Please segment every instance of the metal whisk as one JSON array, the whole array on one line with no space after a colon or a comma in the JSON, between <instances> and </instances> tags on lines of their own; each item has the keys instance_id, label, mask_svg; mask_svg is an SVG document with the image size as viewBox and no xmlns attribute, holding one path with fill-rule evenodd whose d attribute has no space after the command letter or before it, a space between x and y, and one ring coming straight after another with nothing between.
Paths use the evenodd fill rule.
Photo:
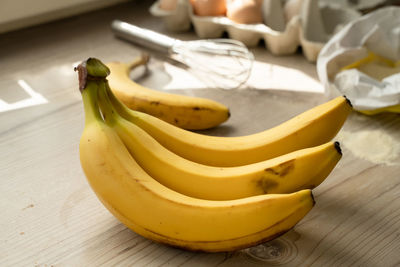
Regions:
<instances>
[{"instance_id":1,"label":"metal whisk","mask_svg":"<svg viewBox=\"0 0 400 267\"><path fill-rule=\"evenodd\" d=\"M253 55L242 42L231 39L212 39L188 41L184 41L172 38L165 35L124 22L117 20L112 22L112 29L116 36L162 53L183 64L198 77L209 85L227 89L231 89L239 87L247 81L250 75L253 61Z\"/></svg>"}]
</instances>

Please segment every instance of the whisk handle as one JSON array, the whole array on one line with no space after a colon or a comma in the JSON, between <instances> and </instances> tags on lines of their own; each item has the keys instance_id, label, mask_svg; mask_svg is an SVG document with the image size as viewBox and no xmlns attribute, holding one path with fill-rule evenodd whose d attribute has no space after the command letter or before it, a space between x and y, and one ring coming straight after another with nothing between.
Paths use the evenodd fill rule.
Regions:
<instances>
[{"instance_id":1,"label":"whisk handle","mask_svg":"<svg viewBox=\"0 0 400 267\"><path fill-rule=\"evenodd\" d=\"M168 53L176 41L177 40L167 36L150 30L138 27L129 23L117 20L114 20L111 25L112 30L116 36L121 38L151 49L156 50L163 53Z\"/></svg>"}]
</instances>

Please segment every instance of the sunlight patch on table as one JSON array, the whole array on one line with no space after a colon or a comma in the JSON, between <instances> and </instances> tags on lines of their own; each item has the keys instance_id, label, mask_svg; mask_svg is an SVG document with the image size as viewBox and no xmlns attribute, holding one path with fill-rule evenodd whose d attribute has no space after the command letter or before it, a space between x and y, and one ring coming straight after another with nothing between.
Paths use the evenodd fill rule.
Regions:
<instances>
[{"instance_id":1,"label":"sunlight patch on table","mask_svg":"<svg viewBox=\"0 0 400 267\"><path fill-rule=\"evenodd\" d=\"M12 103L8 103L0 98L0 112L4 112L23 108L48 103L48 100L40 94L34 91L30 85L24 80L21 79L17 81L18 85L29 95L29 97Z\"/></svg>"}]
</instances>

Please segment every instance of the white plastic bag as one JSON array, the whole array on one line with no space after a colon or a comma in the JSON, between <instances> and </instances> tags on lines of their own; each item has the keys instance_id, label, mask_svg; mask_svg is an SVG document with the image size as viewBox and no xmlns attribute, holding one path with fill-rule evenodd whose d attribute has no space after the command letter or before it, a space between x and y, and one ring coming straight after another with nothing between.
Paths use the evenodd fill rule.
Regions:
<instances>
[{"instance_id":1,"label":"white plastic bag","mask_svg":"<svg viewBox=\"0 0 400 267\"><path fill-rule=\"evenodd\" d=\"M322 49L317 60L317 70L319 78L323 84L328 93L333 93L338 92L347 96L351 101L355 109L367 113L371 114L386 110L400 113L400 7L391 6L379 9L356 20L348 24L341 30L332 37ZM377 65L369 70L371 76L355 68L351 68L344 70L343 68L358 61L362 61L371 57L371 55L376 55L376 58L382 58L382 61L391 62L391 68ZM390 75L382 79L378 79L374 77L384 76L381 71L386 69L392 72Z\"/></svg>"}]
</instances>

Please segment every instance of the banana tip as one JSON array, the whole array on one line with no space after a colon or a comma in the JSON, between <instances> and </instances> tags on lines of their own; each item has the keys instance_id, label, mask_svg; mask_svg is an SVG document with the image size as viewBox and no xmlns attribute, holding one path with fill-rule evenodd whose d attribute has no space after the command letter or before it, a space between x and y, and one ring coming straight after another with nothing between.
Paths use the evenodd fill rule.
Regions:
<instances>
[{"instance_id":1,"label":"banana tip","mask_svg":"<svg viewBox=\"0 0 400 267\"><path fill-rule=\"evenodd\" d=\"M342 155L342 150L340 146L340 144L337 140L334 144L335 148L340 155Z\"/></svg>"},{"instance_id":2,"label":"banana tip","mask_svg":"<svg viewBox=\"0 0 400 267\"><path fill-rule=\"evenodd\" d=\"M347 98L344 94L343 96L346 100L346 101L349 105L350 107L354 107L353 106L349 98Z\"/></svg>"},{"instance_id":3,"label":"banana tip","mask_svg":"<svg viewBox=\"0 0 400 267\"><path fill-rule=\"evenodd\" d=\"M310 195L312 199L312 205L313 207L316 203L314 196L311 190L310 191Z\"/></svg>"}]
</instances>

